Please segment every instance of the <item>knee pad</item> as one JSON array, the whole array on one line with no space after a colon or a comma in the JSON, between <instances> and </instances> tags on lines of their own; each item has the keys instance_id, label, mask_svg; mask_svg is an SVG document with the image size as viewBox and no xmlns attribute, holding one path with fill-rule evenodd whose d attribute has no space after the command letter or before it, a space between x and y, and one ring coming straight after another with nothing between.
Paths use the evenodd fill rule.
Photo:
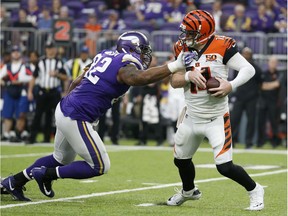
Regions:
<instances>
[{"instance_id":1,"label":"knee pad","mask_svg":"<svg viewBox=\"0 0 288 216\"><path fill-rule=\"evenodd\" d=\"M180 159L174 158L174 164L179 168L185 168L191 165L192 163L192 159Z\"/></svg>"},{"instance_id":2,"label":"knee pad","mask_svg":"<svg viewBox=\"0 0 288 216\"><path fill-rule=\"evenodd\" d=\"M218 172L224 176L225 176L229 175L230 171L233 167L234 165L232 161L230 161L228 162L223 164L217 165L216 165Z\"/></svg>"}]
</instances>

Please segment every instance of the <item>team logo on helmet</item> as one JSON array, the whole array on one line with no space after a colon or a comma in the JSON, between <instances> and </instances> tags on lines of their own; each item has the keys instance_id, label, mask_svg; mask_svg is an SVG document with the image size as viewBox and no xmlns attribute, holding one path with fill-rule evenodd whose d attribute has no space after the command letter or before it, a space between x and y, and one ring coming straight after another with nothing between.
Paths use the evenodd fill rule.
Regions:
<instances>
[{"instance_id":1,"label":"team logo on helmet","mask_svg":"<svg viewBox=\"0 0 288 216\"><path fill-rule=\"evenodd\" d=\"M134 36L124 36L120 38L122 39L120 40L123 40L132 41L130 42L136 46L139 46L140 45L140 41L138 37Z\"/></svg>"}]
</instances>

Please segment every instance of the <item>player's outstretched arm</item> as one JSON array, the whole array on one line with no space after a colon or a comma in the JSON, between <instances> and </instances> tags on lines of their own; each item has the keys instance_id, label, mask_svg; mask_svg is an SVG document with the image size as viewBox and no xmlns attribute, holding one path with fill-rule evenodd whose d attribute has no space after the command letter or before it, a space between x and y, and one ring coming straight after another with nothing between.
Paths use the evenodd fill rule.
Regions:
<instances>
[{"instance_id":1,"label":"player's outstretched arm","mask_svg":"<svg viewBox=\"0 0 288 216\"><path fill-rule=\"evenodd\" d=\"M182 62L182 57L183 53L177 58L178 59L165 65L160 66L156 67L152 67L146 70L138 70L135 65L131 64L121 68L118 73L117 78L118 82L124 83L131 86L138 86L145 85L159 81L164 78L176 72L176 71L183 70L185 66Z\"/></svg>"},{"instance_id":2,"label":"player's outstretched arm","mask_svg":"<svg viewBox=\"0 0 288 216\"><path fill-rule=\"evenodd\" d=\"M117 78L119 82L124 83L131 86L140 86L145 85L156 82L170 75L171 73L166 65L155 67L150 68L146 70L138 70L135 65L128 65L124 67L123 67L119 70Z\"/></svg>"}]
</instances>

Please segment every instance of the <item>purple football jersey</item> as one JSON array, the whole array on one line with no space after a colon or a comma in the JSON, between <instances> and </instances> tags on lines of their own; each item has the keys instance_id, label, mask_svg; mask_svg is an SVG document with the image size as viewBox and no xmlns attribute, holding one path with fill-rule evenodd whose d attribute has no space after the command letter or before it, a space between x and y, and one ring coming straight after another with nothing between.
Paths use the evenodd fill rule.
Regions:
<instances>
[{"instance_id":1,"label":"purple football jersey","mask_svg":"<svg viewBox=\"0 0 288 216\"><path fill-rule=\"evenodd\" d=\"M60 101L61 109L65 116L69 116L71 119L91 122L95 121L108 110L117 99L126 93L130 86L117 82L117 74L120 68L125 66L128 64L134 64L139 69L144 69L138 58L130 54L120 53L113 51L105 50L95 56L89 70L86 73L79 85Z\"/></svg>"}]
</instances>

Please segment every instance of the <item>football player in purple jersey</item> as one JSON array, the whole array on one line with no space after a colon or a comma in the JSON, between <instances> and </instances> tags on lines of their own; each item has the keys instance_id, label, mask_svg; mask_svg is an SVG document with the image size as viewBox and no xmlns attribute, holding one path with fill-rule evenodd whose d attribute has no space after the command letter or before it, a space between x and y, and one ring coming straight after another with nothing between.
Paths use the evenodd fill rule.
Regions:
<instances>
[{"instance_id":1,"label":"football player in purple jersey","mask_svg":"<svg viewBox=\"0 0 288 216\"><path fill-rule=\"evenodd\" d=\"M99 117L105 113L117 99L126 93L130 86L136 86L149 84L160 80L168 76L177 71L184 69L182 61L182 54L173 62L161 66L148 68L150 64L152 50L146 36L140 32L132 31L128 31L119 36L117 44L116 50L105 50L99 53L94 57L93 61L71 85L66 96L58 103L55 113L56 125L57 129L54 144L54 150L53 154L37 159L33 164L17 174L9 176L1 182L2 186L17 200L22 201L30 201L30 199L24 196L22 188L30 180L35 179L42 193L48 197L54 197L54 192L51 186L52 181L61 178L84 179L102 175L106 173L110 168L110 160L105 147L97 132L92 127L92 123L97 121ZM85 160L74 161L77 154Z\"/></svg>"}]
</instances>

